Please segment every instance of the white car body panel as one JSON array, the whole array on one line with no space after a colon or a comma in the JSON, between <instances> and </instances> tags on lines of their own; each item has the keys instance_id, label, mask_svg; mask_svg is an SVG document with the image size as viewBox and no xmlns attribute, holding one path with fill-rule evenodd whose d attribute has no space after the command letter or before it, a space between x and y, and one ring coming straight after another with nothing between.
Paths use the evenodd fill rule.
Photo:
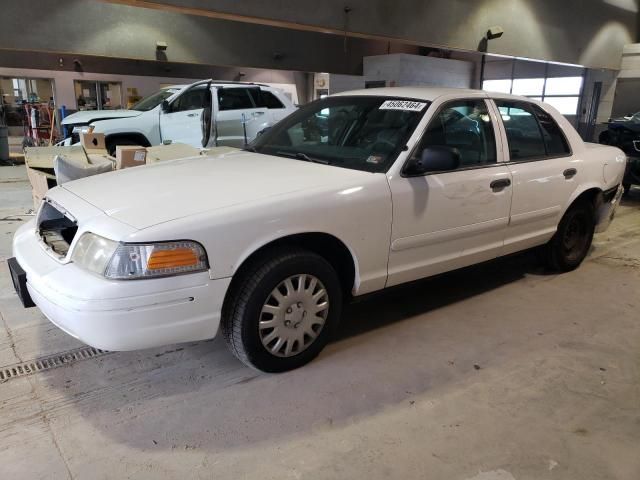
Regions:
<instances>
[{"instance_id":1,"label":"white car body panel","mask_svg":"<svg viewBox=\"0 0 640 480\"><path fill-rule=\"evenodd\" d=\"M142 112L134 110L118 109L120 110L89 110L76 112L68 116L61 122L63 126L82 124L86 124L103 119L115 119L133 117L139 116Z\"/></svg>"},{"instance_id":2,"label":"white car body panel","mask_svg":"<svg viewBox=\"0 0 640 480\"><path fill-rule=\"evenodd\" d=\"M332 236L345 245L352 257L356 276L350 292L358 296L390 286L476 263L546 242L552 236L562 215L580 194L592 188L607 192L619 187L624 171L624 154L615 148L586 146L560 114L551 107L537 102L562 126L574 152L568 157L530 162L511 162L498 110L486 93L451 89L395 88L364 90L350 94L404 97L432 102L404 149L386 173L373 173L247 152L176 160L82 179L50 190L47 198L75 216L79 227L65 259L55 259L45 250L32 221L21 228L14 238L14 255L27 273L28 290L42 311L64 330L99 348L125 350L214 337L217 331L223 303L230 281L246 259L261 247L291 235L319 233ZM407 179L400 172L440 104L463 98L487 98L496 136L498 163L482 168L430 174ZM202 243L209 259L209 271L176 277L116 282L84 271L68 259L83 232L91 232L121 242L149 242L186 239ZM620 196L598 209L599 229L607 228ZM488 186L494 179L511 179L511 186L494 192ZM576 167L576 177L565 180L563 170Z\"/></svg>"}]
</instances>

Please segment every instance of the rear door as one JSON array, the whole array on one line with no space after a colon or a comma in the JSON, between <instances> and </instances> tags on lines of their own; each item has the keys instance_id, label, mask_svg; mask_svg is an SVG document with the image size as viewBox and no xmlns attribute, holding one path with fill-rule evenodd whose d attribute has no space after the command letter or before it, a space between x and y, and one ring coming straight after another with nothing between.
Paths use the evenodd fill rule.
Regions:
<instances>
[{"instance_id":1,"label":"rear door","mask_svg":"<svg viewBox=\"0 0 640 480\"><path fill-rule=\"evenodd\" d=\"M267 114L270 125L277 123L291 113L292 109L287 108L281 99L273 92L263 88L261 88L256 91L252 90L252 95L253 95L257 105L261 107L267 108ZM260 96L256 98L258 94Z\"/></svg>"},{"instance_id":2,"label":"rear door","mask_svg":"<svg viewBox=\"0 0 640 480\"><path fill-rule=\"evenodd\" d=\"M254 139L260 131L269 126L268 108L256 106L251 90L259 90L259 87L217 87L217 115L216 120L217 144L241 148Z\"/></svg>"},{"instance_id":3,"label":"rear door","mask_svg":"<svg viewBox=\"0 0 640 480\"><path fill-rule=\"evenodd\" d=\"M506 232L504 254L508 254L538 245L547 241L555 232L565 205L576 187L580 172L580 161L573 158L569 143L561 129L551 115L538 106L529 102L497 99L495 103L500 113L502 122L501 130L508 145L509 162L508 167L513 179L513 197L508 228Z\"/></svg>"},{"instance_id":4,"label":"rear door","mask_svg":"<svg viewBox=\"0 0 640 480\"><path fill-rule=\"evenodd\" d=\"M457 150L460 154L461 162L458 168L452 171L428 173L422 176L408 177L401 174L388 175L393 201L393 222L387 286L394 285L495 258L502 249L511 201L511 175L505 164L497 128L497 113L483 97L453 100L430 107L436 110L418 144L409 157L419 156L427 146L440 146Z\"/></svg>"},{"instance_id":5,"label":"rear door","mask_svg":"<svg viewBox=\"0 0 640 480\"><path fill-rule=\"evenodd\" d=\"M201 119L205 104L208 100L207 89L209 88L208 84L198 84L187 89L169 105L169 110L166 112L161 111L160 116L160 126L161 138L163 142L183 143L197 147L202 147L202 132Z\"/></svg>"}]
</instances>

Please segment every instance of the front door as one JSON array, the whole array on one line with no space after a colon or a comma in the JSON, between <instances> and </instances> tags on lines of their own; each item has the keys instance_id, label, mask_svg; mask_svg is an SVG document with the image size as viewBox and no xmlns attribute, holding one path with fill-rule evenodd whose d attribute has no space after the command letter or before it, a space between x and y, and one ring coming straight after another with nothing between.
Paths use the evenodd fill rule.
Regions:
<instances>
[{"instance_id":1,"label":"front door","mask_svg":"<svg viewBox=\"0 0 640 480\"><path fill-rule=\"evenodd\" d=\"M216 118L217 144L241 148L254 139L259 132L270 125L267 107L257 107L251 94L251 90L260 90L256 87L225 87L217 89L217 114Z\"/></svg>"},{"instance_id":2,"label":"front door","mask_svg":"<svg viewBox=\"0 0 640 480\"><path fill-rule=\"evenodd\" d=\"M535 104L523 101L501 100L495 99L496 104L500 112L509 150L509 169L512 175L514 193L512 203L509 225L506 232L504 254L509 254L547 242L555 232L566 204L578 184L576 179L579 178L581 161L573 158L569 144L562 131L551 115Z\"/></svg>"},{"instance_id":3,"label":"front door","mask_svg":"<svg viewBox=\"0 0 640 480\"><path fill-rule=\"evenodd\" d=\"M202 133L201 117L204 110L205 103L210 98L207 93L208 84L198 84L186 90L169 105L169 111L160 113L160 126L161 136L163 143L184 143L198 148L202 147L203 131Z\"/></svg>"},{"instance_id":4,"label":"front door","mask_svg":"<svg viewBox=\"0 0 640 480\"><path fill-rule=\"evenodd\" d=\"M410 158L421 154L426 147L440 146L456 150L460 156L460 165L456 170L428 173L419 177L390 176L389 180L393 202L393 221L387 287L494 258L501 252L508 219L512 193L510 172L504 163L499 138L496 134L497 116L484 98L475 99L450 101L439 107Z\"/></svg>"}]
</instances>

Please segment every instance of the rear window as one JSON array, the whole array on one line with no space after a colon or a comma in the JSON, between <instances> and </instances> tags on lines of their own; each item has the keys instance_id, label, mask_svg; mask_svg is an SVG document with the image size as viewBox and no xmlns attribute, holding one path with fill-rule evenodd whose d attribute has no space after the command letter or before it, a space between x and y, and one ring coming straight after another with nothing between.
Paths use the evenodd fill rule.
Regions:
<instances>
[{"instance_id":1,"label":"rear window","mask_svg":"<svg viewBox=\"0 0 640 480\"><path fill-rule=\"evenodd\" d=\"M539 121L546 147L547 156L561 156L570 154L571 152L570 148L562 130L552 117L552 116L541 108L535 105L532 105L533 108Z\"/></svg>"},{"instance_id":2,"label":"rear window","mask_svg":"<svg viewBox=\"0 0 640 480\"><path fill-rule=\"evenodd\" d=\"M496 103L500 111L506 132L509 146L510 160L515 161L542 158L546 157L546 150L545 143L540 126L536 117L532 111L528 109L528 105L514 102L496 100Z\"/></svg>"},{"instance_id":3,"label":"rear window","mask_svg":"<svg viewBox=\"0 0 640 480\"><path fill-rule=\"evenodd\" d=\"M260 92L262 97L263 106L269 109L280 109L285 107L282 103L273 93L264 90Z\"/></svg>"}]
</instances>

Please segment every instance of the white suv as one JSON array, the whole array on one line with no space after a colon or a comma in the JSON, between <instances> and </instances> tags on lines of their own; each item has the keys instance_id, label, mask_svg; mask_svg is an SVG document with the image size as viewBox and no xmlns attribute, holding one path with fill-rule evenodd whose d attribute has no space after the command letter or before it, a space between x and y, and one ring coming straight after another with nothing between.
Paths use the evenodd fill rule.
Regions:
<instances>
[{"instance_id":1,"label":"white suv","mask_svg":"<svg viewBox=\"0 0 640 480\"><path fill-rule=\"evenodd\" d=\"M68 116L62 123L71 135L68 144L78 142L78 133L92 126L95 133L105 133L107 149L113 154L117 145L138 145L149 146L177 142L199 147L222 145L241 147L252 141L260 132L270 127L297 109L290 100L281 90L263 84L224 82L205 80L187 86L181 85L165 88L140 101L129 110L91 111L81 111Z\"/></svg>"}]
</instances>

